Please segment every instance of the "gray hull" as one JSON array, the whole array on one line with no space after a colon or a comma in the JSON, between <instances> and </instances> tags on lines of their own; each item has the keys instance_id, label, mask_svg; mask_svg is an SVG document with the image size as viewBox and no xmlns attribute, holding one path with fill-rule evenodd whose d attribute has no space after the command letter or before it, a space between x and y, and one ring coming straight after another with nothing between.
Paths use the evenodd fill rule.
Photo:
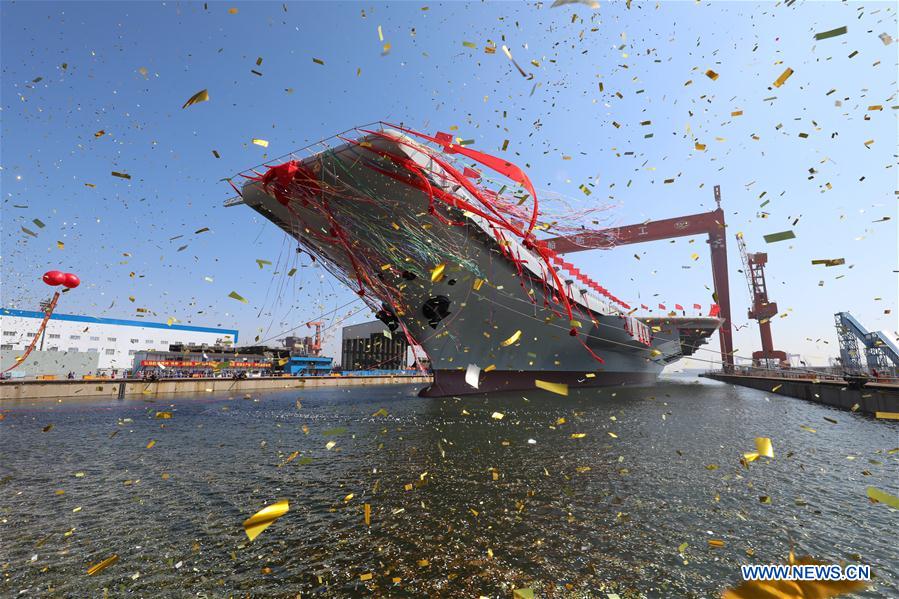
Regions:
<instances>
[{"instance_id":1,"label":"gray hull","mask_svg":"<svg viewBox=\"0 0 899 599\"><path fill-rule=\"evenodd\" d=\"M288 209L254 181L242 189L243 202L279 226L351 286L356 284L353 260L378 274L376 293L366 292L365 298L374 312L386 308L388 317L399 326L393 334L406 334L425 351L435 373L435 381L425 395L454 395L503 390L533 389L537 380L587 386L652 383L665 365L693 352L721 324L718 318L664 318L636 317L562 271L558 273L574 311L574 320L570 322L554 286L546 283L549 278L545 262L515 240L499 239L485 220L452 207L445 212L464 226L450 226L428 213L429 197L361 164L359 148L346 145L304 160L326 186L346 186L350 176L353 188L378 189L378 201L357 203L353 208L352 219L344 228L352 231L352 260L345 247L318 239L309 231L328 230L328 223L321 213L293 202ZM367 138L370 143L427 162L429 157L409 149L413 142L397 134L404 142L401 146L382 139ZM477 389L464 381L469 363L482 369ZM451 248L459 263L445 263L441 276L431 276L436 266L446 261L446 248ZM383 268L382 264L399 261L394 253L386 257L384 248L402 253L404 268ZM499 250L502 242L517 259L514 263ZM389 307L381 300L389 296ZM464 190L451 189L462 196Z\"/></svg>"}]
</instances>

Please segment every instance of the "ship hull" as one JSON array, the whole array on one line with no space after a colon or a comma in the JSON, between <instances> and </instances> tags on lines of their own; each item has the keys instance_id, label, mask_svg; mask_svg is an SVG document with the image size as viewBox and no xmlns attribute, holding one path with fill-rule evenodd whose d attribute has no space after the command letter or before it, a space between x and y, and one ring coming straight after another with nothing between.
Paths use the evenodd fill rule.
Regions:
<instances>
[{"instance_id":1,"label":"ship hull","mask_svg":"<svg viewBox=\"0 0 899 599\"><path fill-rule=\"evenodd\" d=\"M260 182L247 183L242 190L243 202L279 226L349 285L357 287L373 311L389 322L394 335L402 335L424 350L436 379L422 394L432 396L534 389L537 380L562 383L575 387L652 383L665 365L694 352L721 323L718 318L641 318L599 294L511 236L503 234L482 218L452 206L443 207L441 218L428 209L434 199L419 189L397 182L385 160L372 165L360 147L349 144L310 157L303 165L317 177L316 189L337 190L326 202L280 201ZM370 148L401 154L432 169L437 167L407 137L396 134L398 142L375 136L363 138ZM481 380L475 388L464 380L470 364L481 371ZM365 200L348 205L347 197L362 194ZM465 194L459 186L445 185L455 194Z\"/></svg>"},{"instance_id":2,"label":"ship hull","mask_svg":"<svg viewBox=\"0 0 899 599\"><path fill-rule=\"evenodd\" d=\"M435 397L458 396L485 393L516 391L532 391L536 389L535 380L564 385L569 389L620 386L645 386L655 384L658 374L654 371L628 372L603 372L600 377L594 372L586 373L582 371L499 371L481 372L478 378L478 387L471 386L466 380L466 372L459 370L438 370L433 372L434 380L431 385L422 389L418 394L423 397Z\"/></svg>"}]
</instances>

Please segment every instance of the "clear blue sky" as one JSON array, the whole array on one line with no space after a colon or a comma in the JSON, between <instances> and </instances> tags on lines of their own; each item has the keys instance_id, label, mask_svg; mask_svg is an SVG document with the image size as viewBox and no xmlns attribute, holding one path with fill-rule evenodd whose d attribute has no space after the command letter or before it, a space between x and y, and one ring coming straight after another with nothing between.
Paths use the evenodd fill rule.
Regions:
<instances>
[{"instance_id":1,"label":"clear blue sky","mask_svg":"<svg viewBox=\"0 0 899 599\"><path fill-rule=\"evenodd\" d=\"M2 305L32 310L49 293L38 277L51 267L77 272L84 284L64 298L60 311L132 319L142 307L153 320L239 328L246 342L285 330L351 300L354 296L317 268L305 267L278 293L292 245L281 231L245 207L221 208L232 191L221 178L353 126L381 119L401 121L425 131L450 130L491 153L510 139L506 156L525 166L537 186L585 201L613 203L612 225L712 209L712 185L721 184L731 236L741 230L752 250L769 252L768 289L785 315L774 323L775 345L820 363L836 352L832 313L849 309L871 329L897 330L897 43L883 44L881 32L898 39L895 2L712 3L635 1L629 11L623 3L603 2L597 12L579 4L551 9L548 3L256 3L50 2L2 3L2 156ZM574 255L573 262L618 296L643 303L711 303L709 257L703 240L679 240ZM743 325L749 298L734 243L730 246L730 268L735 324ZM488 40L504 45L534 78L526 81L501 52L484 53ZM745 355L759 344L752 324L737 332L735 347ZM766 245L762 235L792 229L797 239ZM182 110L188 97L208 88L211 100ZM846 25L847 34L815 42L813 34ZM843 257L845 267L811 266L811 259ZM787 66L795 72L781 88L771 86ZM583 182L596 185L588 201L577 188ZM246 305L227 297L232 290L249 299ZM268 149L250 143L254 137L270 141ZM377 26L392 48L385 55ZM113 177L111 171L128 172L130 180Z\"/></svg>"}]
</instances>

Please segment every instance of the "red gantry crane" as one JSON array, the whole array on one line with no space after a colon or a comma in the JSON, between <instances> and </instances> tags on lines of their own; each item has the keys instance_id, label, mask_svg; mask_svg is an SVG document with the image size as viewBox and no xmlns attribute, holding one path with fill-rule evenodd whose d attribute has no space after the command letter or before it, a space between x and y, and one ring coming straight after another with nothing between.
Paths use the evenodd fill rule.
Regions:
<instances>
[{"instance_id":1,"label":"red gantry crane","mask_svg":"<svg viewBox=\"0 0 899 599\"><path fill-rule=\"evenodd\" d=\"M711 256L711 263L716 302L719 308L718 316L723 320L719 333L722 366L726 373L732 371L734 366L727 260L725 229L725 216L720 204L721 200L720 186L713 187L717 207L714 211L594 231L586 231L582 234L554 238L541 241L549 248L559 254L681 237L706 234Z\"/></svg>"},{"instance_id":2,"label":"red gantry crane","mask_svg":"<svg viewBox=\"0 0 899 599\"><path fill-rule=\"evenodd\" d=\"M789 367L786 352L774 350L770 319L778 313L777 303L769 301L764 274L764 268L767 261L767 253L749 253L742 235L738 233L737 238L745 274L748 284L752 303L748 313L748 318L758 321L761 338L762 350L753 352L752 357L753 366L772 368Z\"/></svg>"},{"instance_id":3,"label":"red gantry crane","mask_svg":"<svg viewBox=\"0 0 899 599\"><path fill-rule=\"evenodd\" d=\"M315 336L312 345L307 350L309 356L319 356L321 352L321 328L324 323L320 321L306 322L307 329L315 325Z\"/></svg>"}]
</instances>

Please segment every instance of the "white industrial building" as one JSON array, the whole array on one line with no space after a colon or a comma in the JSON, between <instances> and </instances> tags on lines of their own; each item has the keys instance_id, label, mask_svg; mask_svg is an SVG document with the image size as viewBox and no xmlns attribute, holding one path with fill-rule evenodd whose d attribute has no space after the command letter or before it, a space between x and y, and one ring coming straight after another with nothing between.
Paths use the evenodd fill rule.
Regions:
<instances>
[{"instance_id":1,"label":"white industrial building","mask_svg":"<svg viewBox=\"0 0 899 599\"><path fill-rule=\"evenodd\" d=\"M70 354L97 354L96 368L103 370L131 370L136 352L143 350L168 350L171 344L235 345L238 340L238 330L183 325L60 314L53 314L48 322L44 335L34 350L45 352L60 352ZM0 349L5 350L3 356L24 352L32 341L44 317L44 312L10 309L0 309Z\"/></svg>"}]
</instances>

